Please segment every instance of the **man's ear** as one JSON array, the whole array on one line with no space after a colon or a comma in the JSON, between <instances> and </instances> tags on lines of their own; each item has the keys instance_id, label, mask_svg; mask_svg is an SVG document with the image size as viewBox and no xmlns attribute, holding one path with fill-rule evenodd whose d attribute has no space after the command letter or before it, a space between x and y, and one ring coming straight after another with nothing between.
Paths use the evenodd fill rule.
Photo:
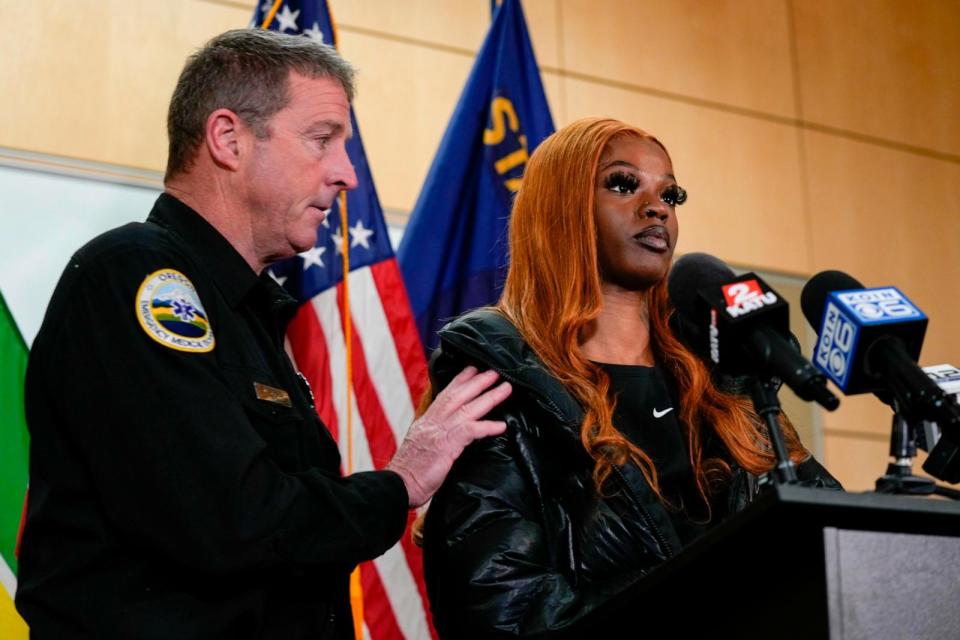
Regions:
<instances>
[{"instance_id":1,"label":"man's ear","mask_svg":"<svg viewBox=\"0 0 960 640\"><path fill-rule=\"evenodd\" d=\"M205 146L216 164L229 170L236 171L240 165L240 158L243 145L243 137L250 134L249 130L234 111L224 108L220 108L210 113L206 121L205 130Z\"/></svg>"}]
</instances>

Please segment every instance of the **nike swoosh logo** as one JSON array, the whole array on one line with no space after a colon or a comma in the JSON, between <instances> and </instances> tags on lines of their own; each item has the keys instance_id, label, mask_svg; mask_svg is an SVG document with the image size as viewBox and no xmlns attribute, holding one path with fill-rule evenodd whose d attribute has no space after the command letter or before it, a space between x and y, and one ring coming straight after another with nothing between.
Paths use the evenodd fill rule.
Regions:
<instances>
[{"instance_id":1,"label":"nike swoosh logo","mask_svg":"<svg viewBox=\"0 0 960 640\"><path fill-rule=\"evenodd\" d=\"M661 411L660 411L655 408L653 410L653 416L658 419L662 417L674 409L670 407Z\"/></svg>"}]
</instances>

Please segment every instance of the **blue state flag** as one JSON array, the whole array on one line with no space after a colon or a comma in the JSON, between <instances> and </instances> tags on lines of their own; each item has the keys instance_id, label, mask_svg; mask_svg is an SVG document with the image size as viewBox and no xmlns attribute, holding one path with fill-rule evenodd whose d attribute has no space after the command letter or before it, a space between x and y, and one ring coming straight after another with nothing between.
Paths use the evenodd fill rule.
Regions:
<instances>
[{"instance_id":1,"label":"blue state flag","mask_svg":"<svg viewBox=\"0 0 960 640\"><path fill-rule=\"evenodd\" d=\"M397 253L422 342L428 351L437 345L437 330L454 317L467 310L494 303L499 297L507 271L507 228L513 197L519 187L529 154L555 130L519 0L504 0L494 11L493 20L412 213Z\"/></svg>"}]
</instances>

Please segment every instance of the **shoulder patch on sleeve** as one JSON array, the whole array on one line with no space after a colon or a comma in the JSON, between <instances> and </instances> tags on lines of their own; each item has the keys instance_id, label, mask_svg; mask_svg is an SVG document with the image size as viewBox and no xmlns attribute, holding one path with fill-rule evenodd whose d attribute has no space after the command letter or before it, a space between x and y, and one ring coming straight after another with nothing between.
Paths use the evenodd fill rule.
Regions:
<instances>
[{"instance_id":1,"label":"shoulder patch on sleeve","mask_svg":"<svg viewBox=\"0 0 960 640\"><path fill-rule=\"evenodd\" d=\"M139 287L135 301L137 320L149 337L163 345L179 351L199 353L213 351L215 341L211 325L194 286L186 276L177 270L167 268L156 271L148 275Z\"/></svg>"}]
</instances>

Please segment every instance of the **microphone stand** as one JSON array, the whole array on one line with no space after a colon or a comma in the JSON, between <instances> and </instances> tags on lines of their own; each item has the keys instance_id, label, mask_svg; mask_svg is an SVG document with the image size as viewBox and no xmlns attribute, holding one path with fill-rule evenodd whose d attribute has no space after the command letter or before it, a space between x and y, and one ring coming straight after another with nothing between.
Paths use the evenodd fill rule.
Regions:
<instances>
[{"instance_id":1,"label":"microphone stand","mask_svg":"<svg viewBox=\"0 0 960 640\"><path fill-rule=\"evenodd\" d=\"M893 401L895 412L892 419L890 453L892 460L887 466L885 474L875 481L876 493L907 495L938 495L960 501L960 490L942 486L930 478L914 475L912 469L913 461L917 453L917 430L922 427L922 423L905 417L899 408L899 402Z\"/></svg>"},{"instance_id":2,"label":"microphone stand","mask_svg":"<svg viewBox=\"0 0 960 640\"><path fill-rule=\"evenodd\" d=\"M795 465L790 458L785 445L779 420L781 409L778 394L781 380L771 376L754 378L751 396L756 412L763 418L768 428L770 439L777 461L772 474L776 484L798 484L798 478Z\"/></svg>"}]
</instances>

